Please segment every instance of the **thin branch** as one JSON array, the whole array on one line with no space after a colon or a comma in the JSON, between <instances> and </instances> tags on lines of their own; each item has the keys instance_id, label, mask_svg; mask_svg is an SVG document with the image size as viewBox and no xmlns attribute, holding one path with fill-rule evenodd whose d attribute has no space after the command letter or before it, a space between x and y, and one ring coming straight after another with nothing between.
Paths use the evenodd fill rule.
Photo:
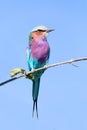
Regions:
<instances>
[{"instance_id":1,"label":"thin branch","mask_svg":"<svg viewBox=\"0 0 87 130\"><path fill-rule=\"evenodd\" d=\"M14 77L15 78L11 78L5 81L0 83L0 86L4 85L10 82L20 78L25 76L23 73L22 75Z\"/></svg>"},{"instance_id":2,"label":"thin branch","mask_svg":"<svg viewBox=\"0 0 87 130\"><path fill-rule=\"evenodd\" d=\"M47 66L41 67L43 68L36 69L33 71L28 72L27 74L30 74L36 72L40 70L48 69L49 68L58 66L66 64L71 64L71 63L80 61L87 60L87 57L83 58L73 59L72 60L61 62L53 64Z\"/></svg>"},{"instance_id":3,"label":"thin branch","mask_svg":"<svg viewBox=\"0 0 87 130\"><path fill-rule=\"evenodd\" d=\"M45 66L41 68L36 69L32 71L27 72L26 74L22 74L13 78L12 78L0 83L0 86L4 85L10 82L20 78L25 77L26 79L26 76L41 70L44 70L49 68L58 66L66 64L72 64L73 62L77 62L87 60L87 57L83 57L85 58L72 59L68 61L61 62L53 64L46 66Z\"/></svg>"}]
</instances>

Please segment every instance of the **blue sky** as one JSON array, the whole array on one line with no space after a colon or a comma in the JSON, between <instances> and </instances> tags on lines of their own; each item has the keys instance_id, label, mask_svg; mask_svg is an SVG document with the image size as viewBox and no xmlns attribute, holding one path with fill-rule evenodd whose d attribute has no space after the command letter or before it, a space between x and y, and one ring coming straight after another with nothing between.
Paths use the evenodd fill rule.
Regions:
<instances>
[{"instance_id":1,"label":"blue sky","mask_svg":"<svg viewBox=\"0 0 87 130\"><path fill-rule=\"evenodd\" d=\"M26 47L28 44L28 36L33 27L40 25L44 25L48 27L51 27L55 29L55 31L49 34L48 39L51 48L51 52L49 64L63 61L81 57L87 57L87 0L54 0L52 1L48 0L40 1L42 0L32 1L26 0L22 1L14 0L16 1L10 0L3 0L0 4L0 82L1 82L10 78L9 74L10 70L17 67L22 68L28 70L26 58ZM87 130L87 61L82 62L74 63L80 67L77 68L71 65L65 65L49 69L44 73L41 79L40 90L38 102L39 112L39 120L37 120L36 115L32 119L32 93L31 95L32 87L32 82L23 78L19 79L4 86L0 87L0 129L3 130L47 130Z\"/></svg>"}]
</instances>

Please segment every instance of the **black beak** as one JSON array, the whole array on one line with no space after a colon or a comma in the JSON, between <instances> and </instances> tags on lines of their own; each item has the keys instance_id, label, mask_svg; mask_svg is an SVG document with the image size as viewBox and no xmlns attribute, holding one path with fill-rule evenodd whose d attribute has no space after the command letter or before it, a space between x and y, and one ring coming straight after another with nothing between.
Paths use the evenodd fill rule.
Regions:
<instances>
[{"instance_id":1,"label":"black beak","mask_svg":"<svg viewBox=\"0 0 87 130\"><path fill-rule=\"evenodd\" d=\"M52 31L54 31L54 29L50 28L49 28L45 31L48 33Z\"/></svg>"}]
</instances>

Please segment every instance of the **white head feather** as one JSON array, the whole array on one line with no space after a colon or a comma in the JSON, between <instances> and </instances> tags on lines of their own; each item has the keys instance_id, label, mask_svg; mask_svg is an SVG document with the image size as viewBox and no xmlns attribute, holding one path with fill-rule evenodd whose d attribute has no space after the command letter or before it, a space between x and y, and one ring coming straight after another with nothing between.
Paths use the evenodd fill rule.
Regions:
<instances>
[{"instance_id":1,"label":"white head feather","mask_svg":"<svg viewBox=\"0 0 87 130\"><path fill-rule=\"evenodd\" d=\"M32 32L40 30L44 30L43 31L48 29L48 28L42 25L40 26L38 26L32 29Z\"/></svg>"}]
</instances>

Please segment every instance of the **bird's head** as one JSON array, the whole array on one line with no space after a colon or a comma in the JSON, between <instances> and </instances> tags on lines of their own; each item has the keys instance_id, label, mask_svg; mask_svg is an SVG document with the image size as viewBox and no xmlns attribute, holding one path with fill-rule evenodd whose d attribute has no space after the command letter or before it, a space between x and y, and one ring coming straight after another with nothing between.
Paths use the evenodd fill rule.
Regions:
<instances>
[{"instance_id":1,"label":"bird's head","mask_svg":"<svg viewBox=\"0 0 87 130\"><path fill-rule=\"evenodd\" d=\"M48 33L52 31L54 31L54 29L50 28L48 28L42 25L43 26L40 26L33 28L31 32L30 31L29 40L30 41L33 39L37 39L35 38L41 37L46 38Z\"/></svg>"}]
</instances>

